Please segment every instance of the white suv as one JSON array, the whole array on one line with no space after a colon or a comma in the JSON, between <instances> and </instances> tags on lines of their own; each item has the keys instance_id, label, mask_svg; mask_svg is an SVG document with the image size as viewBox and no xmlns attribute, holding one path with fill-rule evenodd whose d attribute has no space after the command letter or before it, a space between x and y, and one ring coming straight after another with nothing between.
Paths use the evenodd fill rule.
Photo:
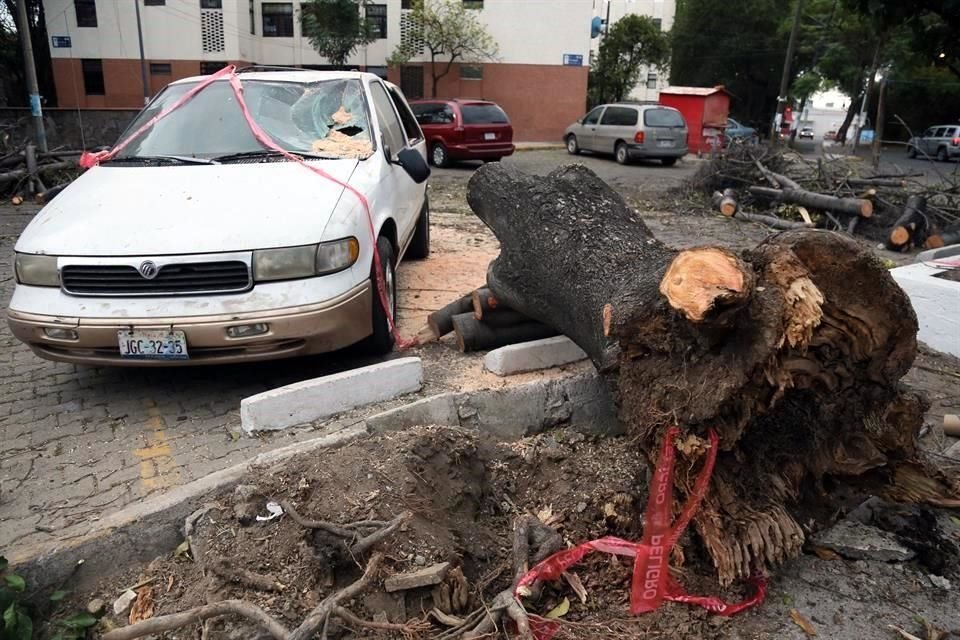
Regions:
<instances>
[{"instance_id":1,"label":"white suv","mask_svg":"<svg viewBox=\"0 0 960 640\"><path fill-rule=\"evenodd\" d=\"M241 111L228 78L218 78L108 160L86 172L45 207L25 229L15 247L16 286L7 315L13 333L43 358L85 364L198 364L261 360L326 352L366 340L374 351L389 352L394 342L377 292L373 256L378 251L391 315L396 310L396 265L402 257L423 258L429 254L429 216L425 181L429 174L423 135L400 90L370 73L293 71L242 73L238 75L252 120L277 144L334 179L322 177L257 141ZM169 85L140 113L122 140L208 78L188 78ZM369 217L358 193L369 202Z\"/></svg>"}]
</instances>

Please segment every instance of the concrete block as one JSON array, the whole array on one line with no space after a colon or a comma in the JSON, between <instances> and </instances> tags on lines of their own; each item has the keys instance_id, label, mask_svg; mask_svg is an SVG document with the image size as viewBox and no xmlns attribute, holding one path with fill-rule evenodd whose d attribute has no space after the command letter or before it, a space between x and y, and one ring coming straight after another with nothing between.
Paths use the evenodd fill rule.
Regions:
<instances>
[{"instance_id":1,"label":"concrete block","mask_svg":"<svg viewBox=\"0 0 960 640\"><path fill-rule=\"evenodd\" d=\"M457 394L445 393L426 398L377 414L366 419L367 426L371 432L382 432L403 429L421 425L460 426L456 403Z\"/></svg>"},{"instance_id":2,"label":"concrete block","mask_svg":"<svg viewBox=\"0 0 960 640\"><path fill-rule=\"evenodd\" d=\"M500 376L505 376L559 366L585 359L587 355L571 340L566 335L505 346L491 351L484 357L484 367L489 371Z\"/></svg>"},{"instance_id":3,"label":"concrete block","mask_svg":"<svg viewBox=\"0 0 960 640\"><path fill-rule=\"evenodd\" d=\"M438 584L444 580L450 568L450 562L443 562L419 570L397 574L390 576L384 580L384 587L387 592L392 592L404 590L408 590Z\"/></svg>"},{"instance_id":4,"label":"concrete block","mask_svg":"<svg viewBox=\"0 0 960 640\"><path fill-rule=\"evenodd\" d=\"M368 404L387 400L403 394L419 391L422 385L422 364L420 358L410 357L396 359L373 365L288 385L246 398L241 401L241 424L244 431L250 433L258 431L282 429L323 419L344 411Z\"/></svg>"},{"instance_id":5,"label":"concrete block","mask_svg":"<svg viewBox=\"0 0 960 640\"><path fill-rule=\"evenodd\" d=\"M907 294L917 315L919 324L918 339L937 350L960 357L960 337L957 330L957 323L960 318L960 282L954 282L937 276L945 272L947 267L938 267L929 263L909 265L890 270L891 275Z\"/></svg>"}]
</instances>

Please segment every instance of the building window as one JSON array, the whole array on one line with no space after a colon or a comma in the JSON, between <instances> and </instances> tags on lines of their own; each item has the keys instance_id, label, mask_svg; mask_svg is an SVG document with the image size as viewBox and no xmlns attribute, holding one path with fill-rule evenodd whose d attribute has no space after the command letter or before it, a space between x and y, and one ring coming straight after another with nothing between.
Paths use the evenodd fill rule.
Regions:
<instances>
[{"instance_id":1,"label":"building window","mask_svg":"<svg viewBox=\"0 0 960 640\"><path fill-rule=\"evenodd\" d=\"M658 30L662 30L662 19L658 18L653 18L652 20L654 25Z\"/></svg>"},{"instance_id":2,"label":"building window","mask_svg":"<svg viewBox=\"0 0 960 640\"><path fill-rule=\"evenodd\" d=\"M479 65L461 65L460 70L460 78L463 80L483 80L483 68Z\"/></svg>"},{"instance_id":3,"label":"building window","mask_svg":"<svg viewBox=\"0 0 960 640\"><path fill-rule=\"evenodd\" d=\"M75 0L74 4L78 27L98 27L96 5L95 0Z\"/></svg>"},{"instance_id":4,"label":"building window","mask_svg":"<svg viewBox=\"0 0 960 640\"><path fill-rule=\"evenodd\" d=\"M370 28L371 36L377 39L387 39L387 4L368 4L366 7L366 18Z\"/></svg>"},{"instance_id":5,"label":"building window","mask_svg":"<svg viewBox=\"0 0 960 640\"><path fill-rule=\"evenodd\" d=\"M200 66L200 75L212 75L226 66L226 62L216 61L201 61Z\"/></svg>"},{"instance_id":6,"label":"building window","mask_svg":"<svg viewBox=\"0 0 960 640\"><path fill-rule=\"evenodd\" d=\"M656 89L657 85L657 74L652 72L647 74L647 80L646 85L648 89Z\"/></svg>"},{"instance_id":7,"label":"building window","mask_svg":"<svg viewBox=\"0 0 960 640\"><path fill-rule=\"evenodd\" d=\"M151 75L170 75L172 72L171 64L167 63L150 63L150 71Z\"/></svg>"},{"instance_id":8,"label":"building window","mask_svg":"<svg viewBox=\"0 0 960 640\"><path fill-rule=\"evenodd\" d=\"M222 9L222 0L200 0L200 9Z\"/></svg>"},{"instance_id":9,"label":"building window","mask_svg":"<svg viewBox=\"0 0 960 640\"><path fill-rule=\"evenodd\" d=\"M81 61L84 89L86 95L105 95L105 87L102 60L98 59L83 59Z\"/></svg>"},{"instance_id":10,"label":"building window","mask_svg":"<svg viewBox=\"0 0 960 640\"><path fill-rule=\"evenodd\" d=\"M469 9L484 9L484 0L463 0L463 4L464 8Z\"/></svg>"},{"instance_id":11,"label":"building window","mask_svg":"<svg viewBox=\"0 0 960 640\"><path fill-rule=\"evenodd\" d=\"M250 30L250 34L255 35L256 32L255 27L255 0L249 0L249 16Z\"/></svg>"},{"instance_id":12,"label":"building window","mask_svg":"<svg viewBox=\"0 0 960 640\"><path fill-rule=\"evenodd\" d=\"M262 29L264 37L293 37L294 33L293 24L293 4L288 2L286 3L279 3L271 2L269 3L263 3L261 8L262 16Z\"/></svg>"},{"instance_id":13,"label":"building window","mask_svg":"<svg viewBox=\"0 0 960 640\"><path fill-rule=\"evenodd\" d=\"M401 9L406 10L412 9L412 0L401 0Z\"/></svg>"},{"instance_id":14,"label":"building window","mask_svg":"<svg viewBox=\"0 0 960 640\"><path fill-rule=\"evenodd\" d=\"M165 4L166 0L144 0L144 6L165 6Z\"/></svg>"}]
</instances>

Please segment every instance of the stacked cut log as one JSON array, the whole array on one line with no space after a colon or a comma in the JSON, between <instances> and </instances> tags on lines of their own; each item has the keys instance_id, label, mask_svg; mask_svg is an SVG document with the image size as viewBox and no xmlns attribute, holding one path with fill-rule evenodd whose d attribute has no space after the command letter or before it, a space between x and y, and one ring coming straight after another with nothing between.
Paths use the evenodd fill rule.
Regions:
<instances>
[{"instance_id":1,"label":"stacked cut log","mask_svg":"<svg viewBox=\"0 0 960 640\"><path fill-rule=\"evenodd\" d=\"M528 175L497 162L478 169L468 184L468 203L500 241L500 254L488 268L488 286L499 303L560 330L586 352L613 392L622 424L634 437L624 446L637 446L653 464L667 432L677 425L675 494L679 504L697 491L694 480L705 462L710 429L719 435L719 453L706 497L693 518L696 537L722 583L768 571L800 552L811 529L830 524L848 486L901 501L960 507L960 480L937 465L916 442L927 404L901 383L916 357L918 322L908 298L872 253L843 234L801 228L773 235L754 249L736 253L721 247L700 247L676 251L657 240L624 199L583 165L565 166L544 177Z\"/></svg>"},{"instance_id":2,"label":"stacked cut log","mask_svg":"<svg viewBox=\"0 0 960 640\"><path fill-rule=\"evenodd\" d=\"M486 285L461 297L429 315L427 320L428 330L420 333L423 342L435 340L454 332L458 349L463 353L491 349L507 345L550 337L558 335L558 331L546 323L539 322L501 303Z\"/></svg>"},{"instance_id":3,"label":"stacked cut log","mask_svg":"<svg viewBox=\"0 0 960 640\"><path fill-rule=\"evenodd\" d=\"M891 228L885 245L888 249L896 251L904 251L914 247L924 246L929 234L930 223L927 214L927 202L924 197L917 195L911 195L906 202L903 212Z\"/></svg>"},{"instance_id":4,"label":"stacked cut log","mask_svg":"<svg viewBox=\"0 0 960 640\"><path fill-rule=\"evenodd\" d=\"M28 144L24 150L8 154L0 158L0 195L8 195L13 204L21 204L26 198L32 198L40 205L52 200L69 182L48 187L47 181L64 172L77 169L76 159L69 159L80 156L81 151L60 151L48 153L39 153L34 145Z\"/></svg>"}]
</instances>

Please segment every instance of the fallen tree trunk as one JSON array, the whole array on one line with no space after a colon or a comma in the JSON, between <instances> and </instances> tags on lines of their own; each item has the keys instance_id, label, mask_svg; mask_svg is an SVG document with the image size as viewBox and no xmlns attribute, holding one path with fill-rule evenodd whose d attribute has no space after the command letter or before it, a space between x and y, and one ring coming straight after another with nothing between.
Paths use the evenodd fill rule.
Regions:
<instances>
[{"instance_id":1,"label":"fallen tree trunk","mask_svg":"<svg viewBox=\"0 0 960 640\"><path fill-rule=\"evenodd\" d=\"M871 217L873 213L873 203L868 200L856 198L841 198L809 191L790 188L782 189L776 189L756 186L751 186L748 190L753 194L777 202L801 205L812 208L860 216L867 218Z\"/></svg>"},{"instance_id":2,"label":"fallen tree trunk","mask_svg":"<svg viewBox=\"0 0 960 640\"><path fill-rule=\"evenodd\" d=\"M926 199L918 195L912 195L907 200L902 214L890 229L886 243L887 249L900 251L913 246L922 246L926 239L928 224L926 213Z\"/></svg>"},{"instance_id":3,"label":"fallen tree trunk","mask_svg":"<svg viewBox=\"0 0 960 640\"><path fill-rule=\"evenodd\" d=\"M453 331L453 316L467 312L473 309L473 303L472 294L468 294L448 304L442 308L428 315L427 322L430 329L437 338L443 337Z\"/></svg>"},{"instance_id":4,"label":"fallen tree trunk","mask_svg":"<svg viewBox=\"0 0 960 640\"><path fill-rule=\"evenodd\" d=\"M925 248L930 249L935 249L954 244L960 244L960 225L952 231L950 228L940 233L929 236L924 244Z\"/></svg>"},{"instance_id":5,"label":"fallen tree trunk","mask_svg":"<svg viewBox=\"0 0 960 640\"><path fill-rule=\"evenodd\" d=\"M724 216L731 217L735 215L738 209L738 205L736 193L733 189L728 188L721 192L717 191L713 193L712 201L713 207L722 213Z\"/></svg>"},{"instance_id":6,"label":"fallen tree trunk","mask_svg":"<svg viewBox=\"0 0 960 640\"><path fill-rule=\"evenodd\" d=\"M899 386L916 354L917 320L909 301L877 259L849 238L837 233L803 229L774 235L754 249L737 254L716 246L674 251L655 239L633 208L584 166L565 166L544 177L529 176L500 163L481 167L469 180L468 202L501 242L501 252L488 269L488 285L500 302L569 336L588 354L615 394L620 419L652 463L668 426L679 424L677 498L688 497L707 448L706 430L713 427L720 435L720 450L710 490L693 522L723 584L775 566L800 552L809 519L825 518L834 508L823 481L855 482L895 499L959 505L960 481L943 477L915 444L925 408L923 400Z\"/></svg>"},{"instance_id":7,"label":"fallen tree trunk","mask_svg":"<svg viewBox=\"0 0 960 640\"><path fill-rule=\"evenodd\" d=\"M764 224L775 229L784 230L806 228L813 228L815 224L799 221L794 221L781 219L776 217L759 214L753 214L745 212L738 212L735 217L737 219Z\"/></svg>"},{"instance_id":8,"label":"fallen tree trunk","mask_svg":"<svg viewBox=\"0 0 960 640\"><path fill-rule=\"evenodd\" d=\"M558 335L558 331L549 325L529 319L524 323L499 327L491 326L477 320L471 312L454 316L453 323L459 350L465 353L496 348L508 345L551 337Z\"/></svg>"}]
</instances>

